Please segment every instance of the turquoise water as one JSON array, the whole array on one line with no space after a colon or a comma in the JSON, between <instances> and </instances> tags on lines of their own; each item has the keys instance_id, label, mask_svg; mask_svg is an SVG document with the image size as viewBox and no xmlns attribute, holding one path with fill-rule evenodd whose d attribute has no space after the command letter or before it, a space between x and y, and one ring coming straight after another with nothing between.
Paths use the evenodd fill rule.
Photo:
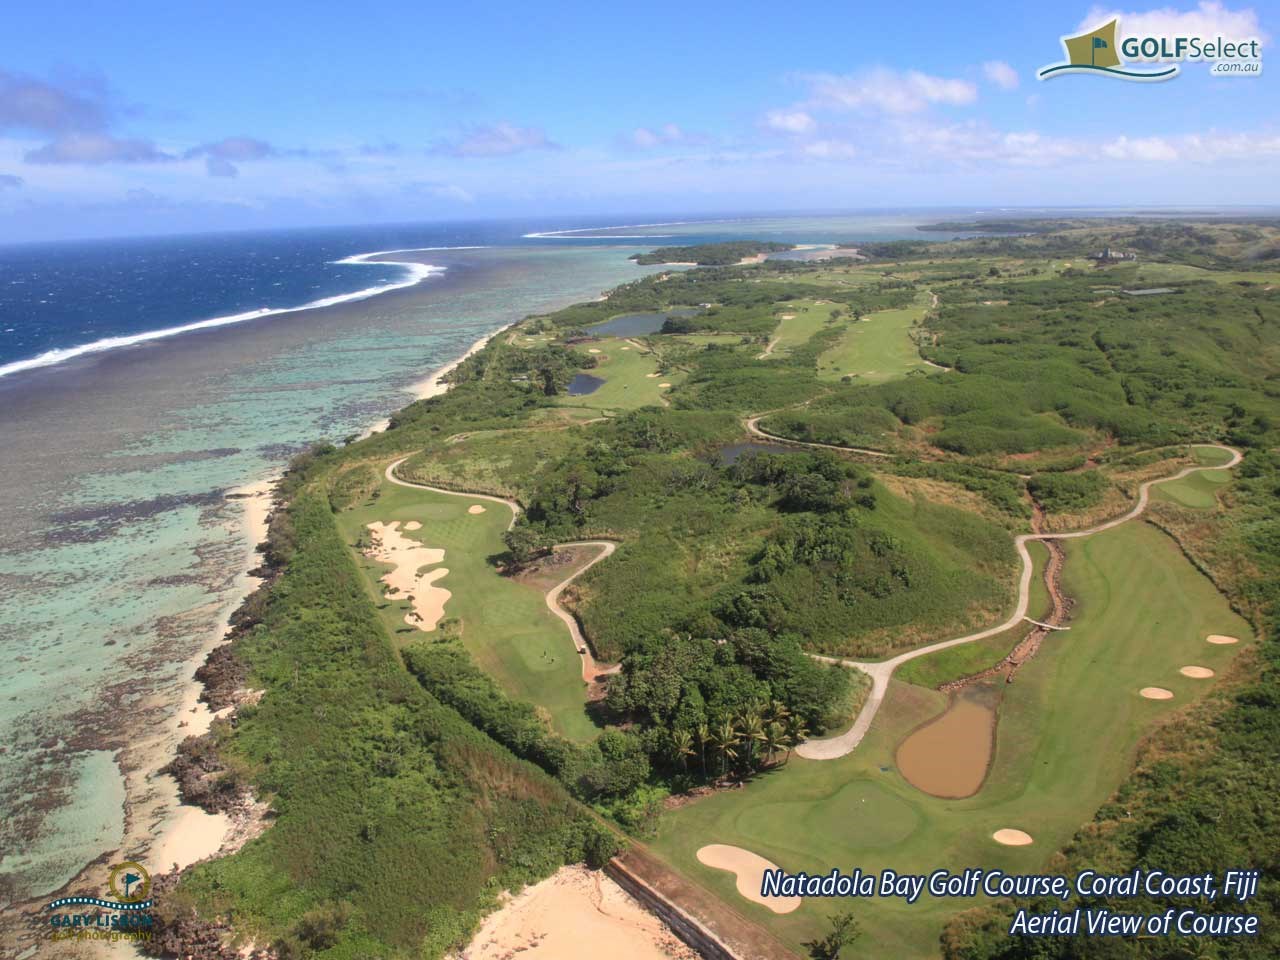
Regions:
<instances>
[{"instance_id":1,"label":"turquoise water","mask_svg":"<svg viewBox=\"0 0 1280 960\"><path fill-rule=\"evenodd\" d=\"M628 249L595 246L449 251L426 255L449 269L413 288L350 304L192 334L18 375L23 384L3 383L0 409L0 643L11 666L0 677L0 744L9 745L0 774L0 804L8 814L0 831L0 903L53 891L72 878L87 862L120 842L123 789L117 761L130 763L129 745L172 711L189 680L189 662L221 629L245 561L239 507L225 492L278 471L287 457L315 439L341 441L411 400L404 390L499 326L532 313L586 298L647 271L627 260Z\"/></svg>"}]
</instances>

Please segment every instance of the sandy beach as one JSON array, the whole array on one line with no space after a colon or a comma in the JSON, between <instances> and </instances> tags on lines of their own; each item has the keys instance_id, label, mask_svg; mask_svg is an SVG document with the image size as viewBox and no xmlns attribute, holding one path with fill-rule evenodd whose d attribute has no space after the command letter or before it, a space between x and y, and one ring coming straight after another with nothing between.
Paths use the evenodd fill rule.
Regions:
<instances>
[{"instance_id":1,"label":"sandy beach","mask_svg":"<svg viewBox=\"0 0 1280 960\"><path fill-rule=\"evenodd\" d=\"M518 955L549 960L594 960L602 955L614 960L696 960L697 955L661 922L603 873L580 866L569 866L511 898L485 919L468 946L452 960L502 960Z\"/></svg>"}]
</instances>

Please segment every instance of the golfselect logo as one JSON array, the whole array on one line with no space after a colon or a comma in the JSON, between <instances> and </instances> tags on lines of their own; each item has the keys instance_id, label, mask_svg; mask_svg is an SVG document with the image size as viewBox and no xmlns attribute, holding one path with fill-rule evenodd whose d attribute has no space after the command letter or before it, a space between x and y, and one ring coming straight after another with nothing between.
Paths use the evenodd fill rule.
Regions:
<instances>
[{"instance_id":1,"label":"golfselect logo","mask_svg":"<svg viewBox=\"0 0 1280 960\"><path fill-rule=\"evenodd\" d=\"M1179 63L1187 61L1214 61L1209 73L1216 76L1258 76L1261 72L1261 43L1255 38L1237 39L1176 36L1125 36L1117 38L1119 19L1112 20L1084 34L1060 38L1068 58L1065 62L1046 66L1037 75L1043 80L1070 73L1089 73L1140 81L1170 80L1180 72ZM1128 67L1122 58L1171 65L1139 70Z\"/></svg>"}]
</instances>

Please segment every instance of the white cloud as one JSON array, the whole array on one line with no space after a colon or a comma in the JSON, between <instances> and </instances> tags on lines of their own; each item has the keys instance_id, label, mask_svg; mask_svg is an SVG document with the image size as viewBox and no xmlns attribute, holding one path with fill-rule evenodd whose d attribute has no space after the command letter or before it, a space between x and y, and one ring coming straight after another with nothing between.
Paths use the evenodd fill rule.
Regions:
<instances>
[{"instance_id":1,"label":"white cloud","mask_svg":"<svg viewBox=\"0 0 1280 960\"><path fill-rule=\"evenodd\" d=\"M969 81L935 76L916 71L896 71L885 68L877 68L854 75L812 74L801 77L810 87L811 97L806 106L816 109L868 110L894 114L918 112L933 104L966 105L977 100L977 87Z\"/></svg>"},{"instance_id":2,"label":"white cloud","mask_svg":"<svg viewBox=\"0 0 1280 960\"><path fill-rule=\"evenodd\" d=\"M103 133L75 133L62 136L39 148L26 152L25 161L36 164L80 164L95 165L121 163L155 163L173 161L176 157L157 148L153 141L137 138L119 138Z\"/></svg>"},{"instance_id":3,"label":"white cloud","mask_svg":"<svg viewBox=\"0 0 1280 960\"><path fill-rule=\"evenodd\" d=\"M1121 37L1142 36L1199 36L1207 38L1221 36L1228 39L1242 39L1255 38L1265 42L1270 39L1260 26L1256 12L1251 7L1232 11L1216 0L1202 0L1194 10L1184 11L1166 7L1139 12L1125 12L1094 5L1079 25L1077 31L1086 31L1114 19L1119 18L1119 33Z\"/></svg>"},{"instance_id":4,"label":"white cloud","mask_svg":"<svg viewBox=\"0 0 1280 960\"><path fill-rule=\"evenodd\" d=\"M1144 162L1165 162L1179 160L1179 152L1175 145L1168 140L1160 137L1130 138L1122 135L1102 145L1101 152L1109 158L1119 160L1132 160Z\"/></svg>"},{"instance_id":5,"label":"white cloud","mask_svg":"<svg viewBox=\"0 0 1280 960\"><path fill-rule=\"evenodd\" d=\"M1004 90L1013 90L1019 86L1019 77L1016 71L1005 61L987 61L982 66L984 75L989 82Z\"/></svg>"},{"instance_id":6,"label":"white cloud","mask_svg":"<svg viewBox=\"0 0 1280 960\"><path fill-rule=\"evenodd\" d=\"M763 124L771 130L793 134L802 134L811 132L815 128L816 124L812 116L803 110L771 110L766 113Z\"/></svg>"},{"instance_id":7,"label":"white cloud","mask_svg":"<svg viewBox=\"0 0 1280 960\"><path fill-rule=\"evenodd\" d=\"M702 138L695 135L690 135L679 126L673 123L669 123L656 128L640 127L635 129L627 138L632 145L644 149L651 149L656 147L687 143L701 142Z\"/></svg>"},{"instance_id":8,"label":"white cloud","mask_svg":"<svg viewBox=\"0 0 1280 960\"><path fill-rule=\"evenodd\" d=\"M506 122L472 128L456 140L446 140L437 142L436 151L459 157L483 157L504 156L530 150L558 149L558 145L551 141L543 129L536 127L520 127Z\"/></svg>"},{"instance_id":9,"label":"white cloud","mask_svg":"<svg viewBox=\"0 0 1280 960\"><path fill-rule=\"evenodd\" d=\"M859 155L859 150L855 145L847 142L835 140L819 140L805 144L802 148L803 155L818 160L832 160L851 159Z\"/></svg>"}]
</instances>

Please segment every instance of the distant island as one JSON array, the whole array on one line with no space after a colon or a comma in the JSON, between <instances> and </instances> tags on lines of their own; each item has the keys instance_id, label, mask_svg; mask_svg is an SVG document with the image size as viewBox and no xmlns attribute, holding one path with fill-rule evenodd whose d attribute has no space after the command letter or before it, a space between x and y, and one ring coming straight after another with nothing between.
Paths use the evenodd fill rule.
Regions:
<instances>
[{"instance_id":1,"label":"distant island","mask_svg":"<svg viewBox=\"0 0 1280 960\"><path fill-rule=\"evenodd\" d=\"M756 241L737 241L721 243L680 246L659 247L650 252L633 255L631 259L642 265L686 263L702 266L725 266L732 265L771 253L787 251L796 248L792 244Z\"/></svg>"}]
</instances>

